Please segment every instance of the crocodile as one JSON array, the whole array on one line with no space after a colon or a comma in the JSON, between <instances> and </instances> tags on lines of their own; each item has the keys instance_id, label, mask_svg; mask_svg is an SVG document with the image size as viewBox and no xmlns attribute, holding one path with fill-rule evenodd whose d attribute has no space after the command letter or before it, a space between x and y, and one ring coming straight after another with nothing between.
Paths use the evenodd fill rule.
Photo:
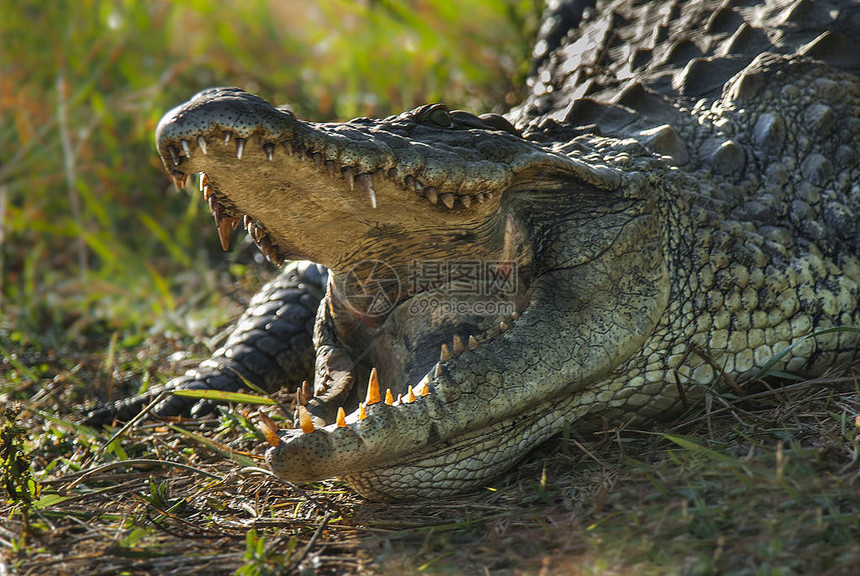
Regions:
<instances>
[{"instance_id":1,"label":"crocodile","mask_svg":"<svg viewBox=\"0 0 860 576\"><path fill-rule=\"evenodd\" d=\"M167 384L167 388L239 389L244 378L270 391L285 385L295 392L294 425L275 434L265 457L275 475L293 482L340 477L361 495L374 499L443 496L480 487L518 463L532 448L567 428L577 434L619 424L671 417L713 391L731 387L739 394L767 368L811 376L860 358L860 274L860 4L848 1L668 1L551 2L533 73L524 102L505 115L476 115L434 103L388 118L313 124L238 88L207 89L165 115L155 133L158 153L179 187L196 173L225 250L239 225L282 273L256 296L225 345L197 369ZM206 413L212 404L172 396L154 408L157 414ZM100 410L91 419L127 417L153 398L152 393ZM558 34L558 21L573 23Z\"/></svg>"}]
</instances>

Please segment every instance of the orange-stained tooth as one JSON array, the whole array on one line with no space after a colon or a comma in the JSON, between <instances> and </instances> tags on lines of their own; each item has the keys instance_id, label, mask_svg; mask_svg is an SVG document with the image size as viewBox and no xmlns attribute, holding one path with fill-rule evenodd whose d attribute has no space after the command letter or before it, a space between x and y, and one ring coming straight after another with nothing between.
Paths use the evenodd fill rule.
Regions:
<instances>
[{"instance_id":1,"label":"orange-stained tooth","mask_svg":"<svg viewBox=\"0 0 860 576\"><path fill-rule=\"evenodd\" d=\"M407 403L411 403L415 401L416 399L412 386L409 386L408 389L407 394L404 400Z\"/></svg>"},{"instance_id":2,"label":"orange-stained tooth","mask_svg":"<svg viewBox=\"0 0 860 576\"><path fill-rule=\"evenodd\" d=\"M298 407L300 427L304 433L310 433L315 431L315 428L311 420L310 414L303 406Z\"/></svg>"},{"instance_id":3,"label":"orange-stained tooth","mask_svg":"<svg viewBox=\"0 0 860 576\"><path fill-rule=\"evenodd\" d=\"M475 350L480 347L480 345L476 338L474 336L470 335L468 340L468 344L469 350Z\"/></svg>"},{"instance_id":4,"label":"orange-stained tooth","mask_svg":"<svg viewBox=\"0 0 860 576\"><path fill-rule=\"evenodd\" d=\"M367 416L365 405L360 403L359 406L359 410L358 419L361 420L365 419Z\"/></svg>"},{"instance_id":5,"label":"orange-stained tooth","mask_svg":"<svg viewBox=\"0 0 860 576\"><path fill-rule=\"evenodd\" d=\"M453 351L454 355L458 355L462 353L465 349L464 342L463 344L462 339L456 333L453 337Z\"/></svg>"},{"instance_id":6,"label":"orange-stained tooth","mask_svg":"<svg viewBox=\"0 0 860 576\"><path fill-rule=\"evenodd\" d=\"M440 353L440 362L443 362L448 360L451 358L451 354L449 349L447 345L442 343Z\"/></svg>"},{"instance_id":7,"label":"orange-stained tooth","mask_svg":"<svg viewBox=\"0 0 860 576\"><path fill-rule=\"evenodd\" d=\"M419 387L416 392L417 392L419 396L425 396L429 395L429 387L426 382L424 382L419 385Z\"/></svg>"},{"instance_id":8,"label":"orange-stained tooth","mask_svg":"<svg viewBox=\"0 0 860 576\"><path fill-rule=\"evenodd\" d=\"M268 443L272 446L278 446L281 442L280 438L277 432L279 428L276 423L269 418L264 412L258 412L259 417L262 425L262 431Z\"/></svg>"},{"instance_id":9,"label":"orange-stained tooth","mask_svg":"<svg viewBox=\"0 0 860 576\"><path fill-rule=\"evenodd\" d=\"M343 408L344 407L339 407L337 413L337 427L345 427L347 426L345 416L345 412Z\"/></svg>"},{"instance_id":10,"label":"orange-stained tooth","mask_svg":"<svg viewBox=\"0 0 860 576\"><path fill-rule=\"evenodd\" d=\"M219 238L222 247L224 251L229 251L230 243L232 228L232 218L223 217L219 218L216 214L215 220Z\"/></svg>"},{"instance_id":11,"label":"orange-stained tooth","mask_svg":"<svg viewBox=\"0 0 860 576\"><path fill-rule=\"evenodd\" d=\"M385 404L389 405L393 405L394 401L393 395L390 389L390 388L386 390L385 399Z\"/></svg>"},{"instance_id":12,"label":"orange-stained tooth","mask_svg":"<svg viewBox=\"0 0 860 576\"><path fill-rule=\"evenodd\" d=\"M375 367L371 371L369 379L365 404L368 406L377 403L381 401L381 396L377 371Z\"/></svg>"},{"instance_id":13,"label":"orange-stained tooth","mask_svg":"<svg viewBox=\"0 0 860 576\"><path fill-rule=\"evenodd\" d=\"M208 175L206 173L202 173L200 175L199 182L199 186L201 193L205 188L209 181Z\"/></svg>"}]
</instances>

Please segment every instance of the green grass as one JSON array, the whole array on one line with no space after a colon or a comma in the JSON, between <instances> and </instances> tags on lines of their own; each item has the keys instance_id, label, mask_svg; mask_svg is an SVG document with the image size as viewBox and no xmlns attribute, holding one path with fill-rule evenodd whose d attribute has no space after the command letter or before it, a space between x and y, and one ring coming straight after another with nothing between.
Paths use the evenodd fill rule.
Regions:
<instances>
[{"instance_id":1,"label":"green grass","mask_svg":"<svg viewBox=\"0 0 860 576\"><path fill-rule=\"evenodd\" d=\"M850 574L860 572L860 442L858 384L848 376L795 384L777 400L767 392L744 400L728 398L711 413L700 409L648 430L610 429L584 439L572 433L552 441L483 491L451 499L382 504L363 501L336 481L290 486L257 469L264 444L253 405L228 408L216 419L168 424L138 422L124 430L92 430L75 423L94 395L116 397L150 387L192 367L218 345L220 333L271 270L241 244L224 256L203 205L192 189L175 193L153 150L152 133L161 113L209 85L241 85L276 102L290 102L299 115L313 120L387 114L437 99L479 112L505 109L517 100L541 3L525 1L325 2L318 7L257 1L44 2L0 0L0 60L0 279L0 399L18 413L1 421L4 491L0 506L0 572L91 574L620 574Z\"/></svg>"},{"instance_id":2,"label":"green grass","mask_svg":"<svg viewBox=\"0 0 860 576\"><path fill-rule=\"evenodd\" d=\"M409 3L382 1L359 3L341 0L313 3L254 0L118 2L108 0L44 2L0 0L2 49L0 53L0 219L3 328L9 344L59 345L116 331L137 334L155 328L195 336L218 319L186 320L188 310L224 304L215 293L238 277L254 257L238 247L224 259L204 207L193 187L176 194L154 151L153 132L160 116L198 91L216 85L240 85L277 103L289 103L297 114L309 120L347 119L359 115L385 115L437 100L478 111L501 110L518 99L540 6L535 0L483 0L466 4L442 0Z\"/></svg>"}]
</instances>

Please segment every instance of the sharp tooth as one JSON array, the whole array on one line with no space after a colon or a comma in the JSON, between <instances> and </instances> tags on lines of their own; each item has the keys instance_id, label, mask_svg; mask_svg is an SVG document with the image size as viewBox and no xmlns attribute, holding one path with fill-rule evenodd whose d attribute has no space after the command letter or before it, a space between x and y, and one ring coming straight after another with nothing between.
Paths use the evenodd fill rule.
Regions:
<instances>
[{"instance_id":1,"label":"sharp tooth","mask_svg":"<svg viewBox=\"0 0 860 576\"><path fill-rule=\"evenodd\" d=\"M348 184L351 192L354 188L354 173L352 167L346 167L341 170L344 178Z\"/></svg>"},{"instance_id":2,"label":"sharp tooth","mask_svg":"<svg viewBox=\"0 0 860 576\"><path fill-rule=\"evenodd\" d=\"M468 208L472 205L472 200L470 196L465 195L460 197L459 196L461 203L462 203L464 207Z\"/></svg>"},{"instance_id":3,"label":"sharp tooth","mask_svg":"<svg viewBox=\"0 0 860 576\"><path fill-rule=\"evenodd\" d=\"M345 412L343 407L339 407L337 413L337 427L345 427L347 426L345 418Z\"/></svg>"},{"instance_id":4,"label":"sharp tooth","mask_svg":"<svg viewBox=\"0 0 860 576\"><path fill-rule=\"evenodd\" d=\"M424 189L424 194L427 199L434 205L438 203L438 195L435 188L431 186Z\"/></svg>"},{"instance_id":5,"label":"sharp tooth","mask_svg":"<svg viewBox=\"0 0 860 576\"><path fill-rule=\"evenodd\" d=\"M232 136L232 133L230 132L225 132L224 135L224 144L228 144L229 143Z\"/></svg>"},{"instance_id":6,"label":"sharp tooth","mask_svg":"<svg viewBox=\"0 0 860 576\"><path fill-rule=\"evenodd\" d=\"M280 438L277 432L279 428L276 423L271 420L264 412L257 412L262 426L262 431L268 443L272 446L278 446L281 442Z\"/></svg>"},{"instance_id":7,"label":"sharp tooth","mask_svg":"<svg viewBox=\"0 0 860 576\"><path fill-rule=\"evenodd\" d=\"M262 147L269 161L273 161L274 148L274 144L270 143L265 143Z\"/></svg>"},{"instance_id":8,"label":"sharp tooth","mask_svg":"<svg viewBox=\"0 0 860 576\"><path fill-rule=\"evenodd\" d=\"M212 197L213 196L212 187L211 187L207 184L203 189L203 195L204 199L208 202Z\"/></svg>"},{"instance_id":9,"label":"sharp tooth","mask_svg":"<svg viewBox=\"0 0 860 576\"><path fill-rule=\"evenodd\" d=\"M445 206L446 206L450 209L454 208L455 199L453 195L449 193L444 193L440 195L440 198Z\"/></svg>"},{"instance_id":10,"label":"sharp tooth","mask_svg":"<svg viewBox=\"0 0 860 576\"><path fill-rule=\"evenodd\" d=\"M409 386L408 389L407 394L404 400L407 403L411 403L415 401L416 399L412 386Z\"/></svg>"},{"instance_id":11,"label":"sharp tooth","mask_svg":"<svg viewBox=\"0 0 860 576\"><path fill-rule=\"evenodd\" d=\"M201 135L202 136L198 136L197 141L198 145L205 156L207 153L207 146L205 138Z\"/></svg>"},{"instance_id":12,"label":"sharp tooth","mask_svg":"<svg viewBox=\"0 0 860 576\"><path fill-rule=\"evenodd\" d=\"M416 390L417 394L421 397L429 395L430 391L427 382L423 381L419 385L418 389Z\"/></svg>"},{"instance_id":13,"label":"sharp tooth","mask_svg":"<svg viewBox=\"0 0 860 576\"><path fill-rule=\"evenodd\" d=\"M403 396L402 394L398 394L398 396L395 402L395 405L401 405L403 402Z\"/></svg>"},{"instance_id":14,"label":"sharp tooth","mask_svg":"<svg viewBox=\"0 0 860 576\"><path fill-rule=\"evenodd\" d=\"M201 192L205 190L203 189L208 185L209 181L208 175L205 173L200 173L199 183L199 187Z\"/></svg>"},{"instance_id":15,"label":"sharp tooth","mask_svg":"<svg viewBox=\"0 0 860 576\"><path fill-rule=\"evenodd\" d=\"M377 371L375 367L371 371L369 379L365 404L369 406L381 401L381 396Z\"/></svg>"},{"instance_id":16,"label":"sharp tooth","mask_svg":"<svg viewBox=\"0 0 860 576\"><path fill-rule=\"evenodd\" d=\"M182 139L181 141L181 145L184 152L187 158L190 158L191 152L190 146L187 140Z\"/></svg>"},{"instance_id":17,"label":"sharp tooth","mask_svg":"<svg viewBox=\"0 0 860 576\"><path fill-rule=\"evenodd\" d=\"M303 406L299 406L298 410L299 414L299 421L301 429L305 433L310 433L315 431L315 428L311 420L310 414Z\"/></svg>"},{"instance_id":18,"label":"sharp tooth","mask_svg":"<svg viewBox=\"0 0 860 576\"><path fill-rule=\"evenodd\" d=\"M235 138L236 146L236 153L237 159L241 159L243 154L246 139L242 138Z\"/></svg>"},{"instance_id":19,"label":"sharp tooth","mask_svg":"<svg viewBox=\"0 0 860 576\"><path fill-rule=\"evenodd\" d=\"M441 377L442 373L441 365L438 362L435 366L434 376L437 378Z\"/></svg>"},{"instance_id":20,"label":"sharp tooth","mask_svg":"<svg viewBox=\"0 0 860 576\"><path fill-rule=\"evenodd\" d=\"M303 395L301 386L298 386L296 389L294 396L295 396L295 400L297 405L306 405L307 401L307 400Z\"/></svg>"},{"instance_id":21,"label":"sharp tooth","mask_svg":"<svg viewBox=\"0 0 860 576\"><path fill-rule=\"evenodd\" d=\"M361 404L360 402L359 407L358 420L362 420L366 419L367 415L365 406L362 402Z\"/></svg>"},{"instance_id":22,"label":"sharp tooth","mask_svg":"<svg viewBox=\"0 0 860 576\"><path fill-rule=\"evenodd\" d=\"M230 243L232 228L232 219L224 216L223 217L223 212L219 218L218 210L216 210L215 220L219 238L222 247L224 251L229 251ZM222 205L218 204L219 208Z\"/></svg>"},{"instance_id":23,"label":"sharp tooth","mask_svg":"<svg viewBox=\"0 0 860 576\"><path fill-rule=\"evenodd\" d=\"M266 232L259 226L255 225L253 232L253 237L255 241L259 243L262 240L267 236Z\"/></svg>"},{"instance_id":24,"label":"sharp tooth","mask_svg":"<svg viewBox=\"0 0 860 576\"><path fill-rule=\"evenodd\" d=\"M394 401L394 399L391 391L389 387L386 391L384 402L388 405L393 405Z\"/></svg>"},{"instance_id":25,"label":"sharp tooth","mask_svg":"<svg viewBox=\"0 0 860 576\"><path fill-rule=\"evenodd\" d=\"M365 173L366 174L361 174L356 177L357 182L369 200L372 208L377 208L377 201L373 182L373 178L371 174Z\"/></svg>"},{"instance_id":26,"label":"sharp tooth","mask_svg":"<svg viewBox=\"0 0 860 576\"><path fill-rule=\"evenodd\" d=\"M459 355L466 349L459 335L455 334L453 337L453 351L454 355Z\"/></svg>"},{"instance_id":27,"label":"sharp tooth","mask_svg":"<svg viewBox=\"0 0 860 576\"><path fill-rule=\"evenodd\" d=\"M480 344L474 336L470 335L468 340L468 344L469 350L475 350L480 347Z\"/></svg>"},{"instance_id":28,"label":"sharp tooth","mask_svg":"<svg viewBox=\"0 0 860 576\"><path fill-rule=\"evenodd\" d=\"M306 404L309 399L313 397L313 391L311 387L307 381L303 381L301 390L304 400L303 404Z\"/></svg>"},{"instance_id":29,"label":"sharp tooth","mask_svg":"<svg viewBox=\"0 0 860 576\"><path fill-rule=\"evenodd\" d=\"M312 157L315 167L316 170L319 171L321 167L322 162L321 155L318 153L314 153L313 152Z\"/></svg>"},{"instance_id":30,"label":"sharp tooth","mask_svg":"<svg viewBox=\"0 0 860 576\"><path fill-rule=\"evenodd\" d=\"M260 249L264 256L271 261L272 257L271 256L273 249L271 241L268 237L263 237L259 242Z\"/></svg>"},{"instance_id":31,"label":"sharp tooth","mask_svg":"<svg viewBox=\"0 0 860 576\"><path fill-rule=\"evenodd\" d=\"M168 151L171 157L174 166L178 166L180 161L178 154L178 149L174 146L168 146Z\"/></svg>"},{"instance_id":32,"label":"sharp tooth","mask_svg":"<svg viewBox=\"0 0 860 576\"><path fill-rule=\"evenodd\" d=\"M335 165L334 161L329 160L325 160L325 164L329 177L333 179L335 175Z\"/></svg>"},{"instance_id":33,"label":"sharp tooth","mask_svg":"<svg viewBox=\"0 0 860 576\"><path fill-rule=\"evenodd\" d=\"M173 182L176 189L181 192L185 188L187 181L188 175L177 172L179 171L174 171L172 175Z\"/></svg>"},{"instance_id":34,"label":"sharp tooth","mask_svg":"<svg viewBox=\"0 0 860 576\"><path fill-rule=\"evenodd\" d=\"M219 209L223 211L220 207L220 205L217 200L214 194L210 194L207 200L209 206L210 212L214 218Z\"/></svg>"},{"instance_id":35,"label":"sharp tooth","mask_svg":"<svg viewBox=\"0 0 860 576\"><path fill-rule=\"evenodd\" d=\"M440 351L440 362L443 362L448 360L451 358L451 354L449 349L447 345L442 343Z\"/></svg>"},{"instance_id":36,"label":"sharp tooth","mask_svg":"<svg viewBox=\"0 0 860 576\"><path fill-rule=\"evenodd\" d=\"M243 217L243 227L247 230L248 230L253 222L253 221L250 216L249 217L246 213Z\"/></svg>"}]
</instances>

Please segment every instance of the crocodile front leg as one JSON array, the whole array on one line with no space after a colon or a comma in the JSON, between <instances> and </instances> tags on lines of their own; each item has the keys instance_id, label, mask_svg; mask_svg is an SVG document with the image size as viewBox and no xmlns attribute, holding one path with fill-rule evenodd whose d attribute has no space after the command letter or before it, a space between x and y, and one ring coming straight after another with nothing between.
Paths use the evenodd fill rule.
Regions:
<instances>
[{"instance_id":1,"label":"crocodile front leg","mask_svg":"<svg viewBox=\"0 0 860 576\"><path fill-rule=\"evenodd\" d=\"M224 345L195 369L147 392L94 410L82 422L91 426L107 424L115 420L128 421L162 392L177 389L235 391L244 388L244 379L270 392L282 387L293 389L312 376L314 355L311 339L316 312L325 290L327 272L324 267L305 261L289 263L280 275L261 289L254 297ZM168 396L152 409L156 416L171 416L182 415L201 416L214 411L214 402L179 396Z\"/></svg>"}]
</instances>

